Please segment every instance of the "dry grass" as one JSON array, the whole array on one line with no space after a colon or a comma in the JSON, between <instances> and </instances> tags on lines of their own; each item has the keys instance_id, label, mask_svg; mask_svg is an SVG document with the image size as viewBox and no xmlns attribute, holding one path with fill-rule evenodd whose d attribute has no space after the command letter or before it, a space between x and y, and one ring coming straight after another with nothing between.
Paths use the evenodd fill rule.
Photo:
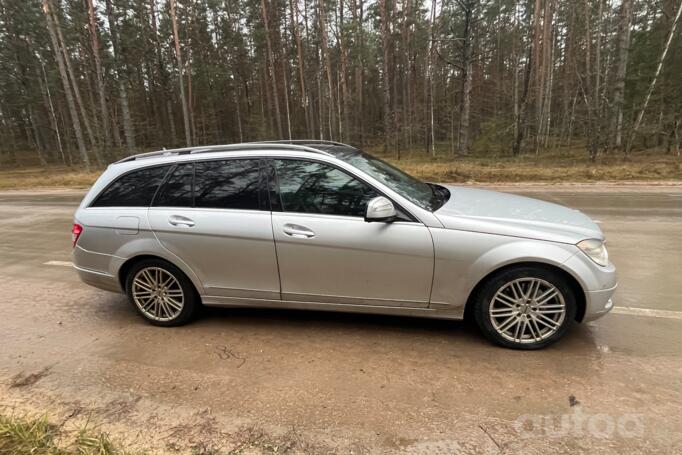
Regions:
<instances>
[{"instance_id":1,"label":"dry grass","mask_svg":"<svg viewBox=\"0 0 682 455\"><path fill-rule=\"evenodd\" d=\"M468 183L474 182L495 183L524 182L545 182L550 183L612 181L618 182L637 181L682 181L682 164L672 162L605 164L583 164L569 165L515 162L510 161L491 163L472 162L467 160L445 162L440 160L389 160L410 174L426 181Z\"/></svg>"},{"instance_id":2,"label":"dry grass","mask_svg":"<svg viewBox=\"0 0 682 455\"><path fill-rule=\"evenodd\" d=\"M37 418L31 418L0 415L0 455L120 455L128 453L117 448L109 439L108 434L92 432L86 428L70 431L50 423L45 417Z\"/></svg>"},{"instance_id":3,"label":"dry grass","mask_svg":"<svg viewBox=\"0 0 682 455\"><path fill-rule=\"evenodd\" d=\"M395 155L383 156L387 160L415 176L424 180L451 183L477 182L488 183L537 182L555 183L612 181L616 182L639 181L682 181L682 159L673 155L643 152L634 154L627 160L620 155L601 156L594 164L585 157L584 148L542 154L538 160L534 155L523 155L516 158L504 155L475 155L464 157L433 158L422 152L404 153L399 161Z\"/></svg>"},{"instance_id":4,"label":"dry grass","mask_svg":"<svg viewBox=\"0 0 682 455\"><path fill-rule=\"evenodd\" d=\"M538 160L534 155L524 155L514 158L504 154L480 153L465 157L449 157L446 150L437 150L438 158L433 158L422 151L402 152L399 161L396 154L384 155L377 149L368 148L368 151L382 157L413 175L424 180L451 183L481 182L486 183L544 182L549 183L610 181L615 182L640 181L648 182L667 181L682 181L682 159L673 155L666 155L659 151L635 152L627 161L619 154L603 155L593 164L586 158L584 148L563 149L552 152L544 152ZM47 169L39 168L13 169L0 170L0 189L61 188L87 188L94 182L102 170L85 171L77 168L52 167Z\"/></svg>"},{"instance_id":5,"label":"dry grass","mask_svg":"<svg viewBox=\"0 0 682 455\"><path fill-rule=\"evenodd\" d=\"M0 170L0 190L13 189L46 188L87 188L92 185L102 170L94 170L89 172L78 169L62 167L51 167L49 168L39 168Z\"/></svg>"}]
</instances>

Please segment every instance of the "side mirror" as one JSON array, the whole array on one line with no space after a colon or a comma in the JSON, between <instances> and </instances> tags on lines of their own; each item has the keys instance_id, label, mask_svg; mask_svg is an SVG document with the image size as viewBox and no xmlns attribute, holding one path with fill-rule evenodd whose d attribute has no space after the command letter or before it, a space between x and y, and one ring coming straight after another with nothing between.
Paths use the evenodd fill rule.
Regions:
<instances>
[{"instance_id":1,"label":"side mirror","mask_svg":"<svg viewBox=\"0 0 682 455\"><path fill-rule=\"evenodd\" d=\"M382 196L371 199L368 203L365 218L365 222L390 222L394 220L397 214L393 204L390 200Z\"/></svg>"}]
</instances>

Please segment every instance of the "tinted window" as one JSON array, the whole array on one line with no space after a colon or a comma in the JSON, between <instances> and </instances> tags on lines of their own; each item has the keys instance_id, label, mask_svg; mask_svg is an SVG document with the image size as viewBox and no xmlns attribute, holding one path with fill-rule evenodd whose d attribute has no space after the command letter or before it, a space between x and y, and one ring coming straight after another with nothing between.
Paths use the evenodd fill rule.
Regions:
<instances>
[{"instance_id":1,"label":"tinted window","mask_svg":"<svg viewBox=\"0 0 682 455\"><path fill-rule=\"evenodd\" d=\"M142 169L130 172L120 177L105 189L92 204L93 207L110 207L114 206L137 207L145 207L149 205L155 193L162 181L170 166L162 166Z\"/></svg>"},{"instance_id":2,"label":"tinted window","mask_svg":"<svg viewBox=\"0 0 682 455\"><path fill-rule=\"evenodd\" d=\"M369 200L380 195L374 189L346 173L326 164L308 161L292 160L274 160L278 179L282 208L286 212L297 212L355 216L363 217L366 212L366 207Z\"/></svg>"},{"instance_id":3,"label":"tinted window","mask_svg":"<svg viewBox=\"0 0 682 455\"><path fill-rule=\"evenodd\" d=\"M259 209L259 161L250 159L199 162L195 163L195 178L194 201L195 207L212 208L243 209Z\"/></svg>"},{"instance_id":4,"label":"tinted window","mask_svg":"<svg viewBox=\"0 0 682 455\"><path fill-rule=\"evenodd\" d=\"M450 198L450 192L445 187L424 183L393 166L377 158L353 148L345 146L338 146L328 150L338 158L350 164L354 167L370 175L392 189L399 194L425 210L434 211L441 207Z\"/></svg>"},{"instance_id":5,"label":"tinted window","mask_svg":"<svg viewBox=\"0 0 682 455\"><path fill-rule=\"evenodd\" d=\"M177 167L168 178L155 199L153 205L155 206L178 207L192 207L192 191L194 171L194 167L192 163L178 165Z\"/></svg>"}]
</instances>

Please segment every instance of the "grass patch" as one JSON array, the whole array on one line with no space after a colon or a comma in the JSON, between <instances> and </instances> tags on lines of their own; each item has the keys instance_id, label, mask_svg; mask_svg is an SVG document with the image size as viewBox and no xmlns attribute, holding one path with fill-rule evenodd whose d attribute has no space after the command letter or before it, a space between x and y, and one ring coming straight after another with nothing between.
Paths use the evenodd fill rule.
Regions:
<instances>
[{"instance_id":1,"label":"grass patch","mask_svg":"<svg viewBox=\"0 0 682 455\"><path fill-rule=\"evenodd\" d=\"M97 170L87 171L76 168L58 167L49 167L47 168L13 169L0 171L0 190L13 189L46 188L87 188L91 186L103 170Z\"/></svg>"},{"instance_id":2,"label":"grass patch","mask_svg":"<svg viewBox=\"0 0 682 455\"><path fill-rule=\"evenodd\" d=\"M587 182L610 181L616 182L637 181L682 181L682 159L672 154L667 155L660 150L652 150L633 152L627 159L620 153L613 152L607 155L600 155L594 163L589 160L583 147L568 147L542 152L538 157L534 154L523 154L517 157L511 156L507 153L479 152L466 156L451 156L447 150L436 149L436 157L432 157L423 150L402 152L399 160L396 153L383 154L380 149L368 150L417 177L429 181L461 183L471 182L492 183L537 182L557 183L566 182Z\"/></svg>"},{"instance_id":3,"label":"grass patch","mask_svg":"<svg viewBox=\"0 0 682 455\"><path fill-rule=\"evenodd\" d=\"M478 152L464 157L452 156L441 145L434 158L423 150L402 151L399 160L396 153L384 154L380 147L368 147L367 151L381 157L416 177L429 181L448 183L464 183L471 182L494 183L537 182L555 183L570 182L592 182L607 181L616 182L639 181L647 182L666 181L682 181L682 159L672 154L666 155L660 149L635 152L626 160L622 154L614 152L608 155L600 155L595 162L590 162L583 147L564 148L544 152L537 156L528 153L514 158L507 153L491 152ZM0 189L63 188L89 188L101 173L102 169L87 171L77 168L61 167L33 168L0 170Z\"/></svg>"},{"instance_id":4,"label":"grass patch","mask_svg":"<svg viewBox=\"0 0 682 455\"><path fill-rule=\"evenodd\" d=\"M445 161L437 159L399 160L388 158L390 162L414 176L427 181L464 183L469 182L497 183L534 182L558 183L565 182L587 182L610 181L618 182L637 181L682 181L682 164L678 162L657 162L652 163L640 162L583 164L541 163L519 161L479 162L467 159L456 161Z\"/></svg>"},{"instance_id":5,"label":"grass patch","mask_svg":"<svg viewBox=\"0 0 682 455\"><path fill-rule=\"evenodd\" d=\"M68 431L49 422L46 417L36 418L21 417L0 415L0 455L125 455L130 453L116 447L105 433L90 431L87 427L72 431Z\"/></svg>"}]
</instances>

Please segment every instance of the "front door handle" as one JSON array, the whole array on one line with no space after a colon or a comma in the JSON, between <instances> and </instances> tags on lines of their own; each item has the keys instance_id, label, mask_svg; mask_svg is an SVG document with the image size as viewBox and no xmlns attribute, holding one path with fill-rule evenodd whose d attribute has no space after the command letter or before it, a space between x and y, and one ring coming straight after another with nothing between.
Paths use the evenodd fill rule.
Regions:
<instances>
[{"instance_id":1,"label":"front door handle","mask_svg":"<svg viewBox=\"0 0 682 455\"><path fill-rule=\"evenodd\" d=\"M294 238L313 238L315 235L315 233L306 227L294 224L285 224L283 227L283 232L287 235Z\"/></svg>"},{"instance_id":2,"label":"front door handle","mask_svg":"<svg viewBox=\"0 0 682 455\"><path fill-rule=\"evenodd\" d=\"M193 227L196 223L191 219L183 216L177 215L171 215L168 221L171 225L179 227Z\"/></svg>"}]
</instances>

